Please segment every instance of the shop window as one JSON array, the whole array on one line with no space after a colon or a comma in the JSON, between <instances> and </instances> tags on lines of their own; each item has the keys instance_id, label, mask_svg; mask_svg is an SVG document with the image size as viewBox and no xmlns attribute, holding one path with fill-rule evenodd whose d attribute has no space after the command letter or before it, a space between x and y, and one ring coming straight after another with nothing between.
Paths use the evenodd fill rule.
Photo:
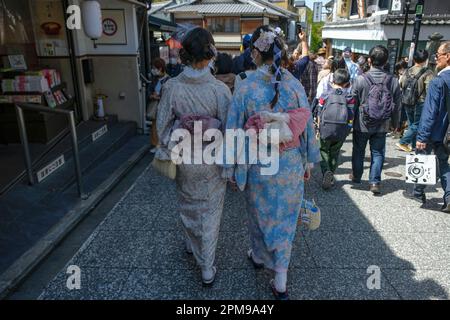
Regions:
<instances>
[{"instance_id":1,"label":"shop window","mask_svg":"<svg viewBox=\"0 0 450 320\"><path fill-rule=\"evenodd\" d=\"M381 11L382 10L388 10L389 8L389 6L390 0L379 0L378 5Z\"/></svg>"},{"instance_id":2,"label":"shop window","mask_svg":"<svg viewBox=\"0 0 450 320\"><path fill-rule=\"evenodd\" d=\"M213 33L240 33L240 22L239 18L222 17L218 17L216 18L207 18L207 22L208 30Z\"/></svg>"},{"instance_id":3,"label":"shop window","mask_svg":"<svg viewBox=\"0 0 450 320\"><path fill-rule=\"evenodd\" d=\"M33 30L33 24L31 23L31 13L28 5L28 1L6 0L1 0L0 5L0 63L4 69L10 67L8 60L8 56L13 55L23 55L24 60L26 63L28 68L32 68L38 66L38 61L35 46L35 40Z\"/></svg>"}]
</instances>

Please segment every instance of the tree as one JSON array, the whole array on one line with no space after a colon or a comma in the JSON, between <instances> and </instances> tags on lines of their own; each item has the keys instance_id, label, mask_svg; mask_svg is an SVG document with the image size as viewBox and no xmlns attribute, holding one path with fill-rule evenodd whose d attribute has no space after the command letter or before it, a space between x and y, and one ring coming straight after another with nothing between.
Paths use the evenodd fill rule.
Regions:
<instances>
[{"instance_id":1,"label":"tree","mask_svg":"<svg viewBox=\"0 0 450 320\"><path fill-rule=\"evenodd\" d=\"M307 19L308 25L312 26L310 33L311 32L312 33L311 38L311 43L310 50L316 52L317 52L318 49L322 47L322 42L323 44L322 37L322 29L324 25L324 22L317 23L313 23L313 11L309 8L307 8Z\"/></svg>"}]
</instances>

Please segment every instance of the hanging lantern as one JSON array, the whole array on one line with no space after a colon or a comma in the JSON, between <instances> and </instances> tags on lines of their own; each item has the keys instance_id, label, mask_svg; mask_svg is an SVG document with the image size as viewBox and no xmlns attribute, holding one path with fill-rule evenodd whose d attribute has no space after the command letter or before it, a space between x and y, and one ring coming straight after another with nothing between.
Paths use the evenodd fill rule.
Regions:
<instances>
[{"instance_id":1,"label":"hanging lantern","mask_svg":"<svg viewBox=\"0 0 450 320\"><path fill-rule=\"evenodd\" d=\"M93 40L96 40L100 38L103 32L102 20L102 16L100 4L96 1L92 0L85 0L82 4L82 17L84 30L86 35Z\"/></svg>"}]
</instances>

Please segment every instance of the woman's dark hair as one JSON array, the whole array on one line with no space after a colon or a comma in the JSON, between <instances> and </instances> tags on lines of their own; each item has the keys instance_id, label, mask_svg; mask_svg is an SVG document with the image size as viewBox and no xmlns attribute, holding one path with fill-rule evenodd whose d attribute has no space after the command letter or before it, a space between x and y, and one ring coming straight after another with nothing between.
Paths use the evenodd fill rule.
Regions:
<instances>
[{"instance_id":1,"label":"woman's dark hair","mask_svg":"<svg viewBox=\"0 0 450 320\"><path fill-rule=\"evenodd\" d=\"M227 74L232 73L232 69L233 63L232 59L230 55L226 53L219 53L216 59L215 64L216 70L216 74Z\"/></svg>"},{"instance_id":2,"label":"woman's dark hair","mask_svg":"<svg viewBox=\"0 0 450 320\"><path fill-rule=\"evenodd\" d=\"M333 82L337 85L343 86L349 83L350 81L350 73L345 69L338 69L334 72L333 77Z\"/></svg>"},{"instance_id":3,"label":"woman's dark hair","mask_svg":"<svg viewBox=\"0 0 450 320\"><path fill-rule=\"evenodd\" d=\"M273 63L271 67L271 72L276 74L276 81L274 87L275 91L275 95L270 104L272 110L278 101L279 97L279 81L281 81L281 72L276 73L277 69L281 68L283 61L287 61L287 56L284 42L281 37L277 36L275 37L273 42L268 50L264 52L259 50L254 44L259 38L262 32L274 32L269 26L265 25L257 28L253 34L251 39L251 43L250 47L252 50L255 49L260 53L263 62L273 60ZM280 52L280 54L276 56L273 55L277 52Z\"/></svg>"},{"instance_id":4,"label":"woman's dark hair","mask_svg":"<svg viewBox=\"0 0 450 320\"><path fill-rule=\"evenodd\" d=\"M188 32L183 39L182 44L183 47L180 51L180 58L183 64L188 65L206 60L212 59L215 55L214 40L210 32L203 28L197 27Z\"/></svg>"},{"instance_id":5,"label":"woman's dark hair","mask_svg":"<svg viewBox=\"0 0 450 320\"><path fill-rule=\"evenodd\" d=\"M248 47L244 52L243 54L244 60L243 66L245 71L250 70L255 70L256 68L256 66L251 56L251 51Z\"/></svg>"},{"instance_id":6,"label":"woman's dark hair","mask_svg":"<svg viewBox=\"0 0 450 320\"><path fill-rule=\"evenodd\" d=\"M164 73L166 73L166 66L165 61L161 58L158 57L153 60L152 65L156 68L160 70Z\"/></svg>"}]
</instances>

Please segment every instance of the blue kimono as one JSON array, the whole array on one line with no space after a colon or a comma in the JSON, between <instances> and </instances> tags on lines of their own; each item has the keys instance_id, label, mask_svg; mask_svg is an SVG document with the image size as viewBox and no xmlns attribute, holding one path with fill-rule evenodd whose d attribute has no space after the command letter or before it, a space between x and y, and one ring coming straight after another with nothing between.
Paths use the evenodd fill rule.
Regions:
<instances>
[{"instance_id":1,"label":"blue kimono","mask_svg":"<svg viewBox=\"0 0 450 320\"><path fill-rule=\"evenodd\" d=\"M304 179L305 167L307 163L316 163L320 161L319 147L315 135L312 116L301 139L301 144L299 148L293 148L283 151L279 158L279 171L274 175L261 175L261 164L245 165L236 165L234 173L237 184L241 190L246 190L250 237L253 254L258 260L262 260L266 268L279 272L287 271L304 191ZM228 113L227 122L227 129L234 129L243 128L248 118L259 112L264 111L281 112L301 107L310 109L305 92L300 82L290 73L282 68L282 79L279 85L280 94L279 99L273 110L270 109L270 104L275 94L275 90L272 81L272 75L268 70L268 66L263 66L244 80L234 94L232 104Z\"/></svg>"}]
</instances>

